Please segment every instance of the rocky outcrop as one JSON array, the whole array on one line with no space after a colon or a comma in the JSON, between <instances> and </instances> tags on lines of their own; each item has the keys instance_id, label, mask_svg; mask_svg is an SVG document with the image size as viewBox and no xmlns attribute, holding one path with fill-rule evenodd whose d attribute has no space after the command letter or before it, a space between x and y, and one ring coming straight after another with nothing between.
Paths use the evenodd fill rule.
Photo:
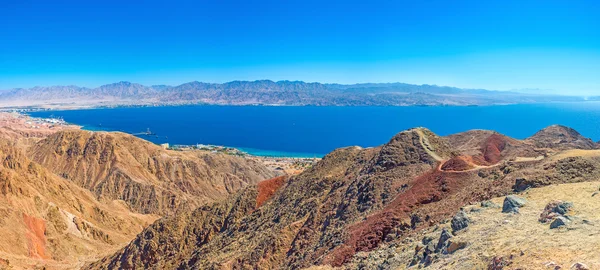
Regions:
<instances>
[{"instance_id":1,"label":"rocky outcrop","mask_svg":"<svg viewBox=\"0 0 600 270\"><path fill-rule=\"evenodd\" d=\"M452 233L455 234L459 231L466 229L469 225L470 220L469 219L465 211L461 209L452 219L451 222Z\"/></svg>"},{"instance_id":2,"label":"rocky outcrop","mask_svg":"<svg viewBox=\"0 0 600 270\"><path fill-rule=\"evenodd\" d=\"M525 199L512 195L508 195L505 199L503 203L502 213L519 213L519 208L525 205L526 202Z\"/></svg>"},{"instance_id":3,"label":"rocky outcrop","mask_svg":"<svg viewBox=\"0 0 600 270\"><path fill-rule=\"evenodd\" d=\"M543 211L540 215L539 221L543 223L545 223L549 222L558 217L565 217L569 211L573 206L573 204L569 202L564 202L560 201L556 200L558 201L553 201L546 205L546 206Z\"/></svg>"},{"instance_id":4,"label":"rocky outcrop","mask_svg":"<svg viewBox=\"0 0 600 270\"><path fill-rule=\"evenodd\" d=\"M449 241L452 236L446 229L443 229L440 235L438 242L436 246L435 252L443 253L447 253L447 249L449 245Z\"/></svg>"},{"instance_id":5,"label":"rocky outcrop","mask_svg":"<svg viewBox=\"0 0 600 270\"><path fill-rule=\"evenodd\" d=\"M530 181L524 178L517 178L513 187L513 191L516 192L522 192L527 190L527 189L535 187L536 183L532 181Z\"/></svg>"},{"instance_id":6,"label":"rocky outcrop","mask_svg":"<svg viewBox=\"0 0 600 270\"><path fill-rule=\"evenodd\" d=\"M590 268L585 264L579 262L575 262L577 263L572 264L570 268L572 270L589 270Z\"/></svg>"}]
</instances>

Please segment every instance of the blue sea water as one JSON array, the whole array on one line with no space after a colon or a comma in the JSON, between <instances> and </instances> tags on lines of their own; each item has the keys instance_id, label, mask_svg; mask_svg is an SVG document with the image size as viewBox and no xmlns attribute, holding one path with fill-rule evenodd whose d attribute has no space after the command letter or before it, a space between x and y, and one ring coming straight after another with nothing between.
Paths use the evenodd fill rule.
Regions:
<instances>
[{"instance_id":1,"label":"blue sea water","mask_svg":"<svg viewBox=\"0 0 600 270\"><path fill-rule=\"evenodd\" d=\"M150 129L157 136L139 136L156 143L185 144L210 144L236 147L255 155L269 156L320 157L336 148L355 145L366 147L383 144L398 132L413 127L426 127L440 135L447 135L472 129L491 129L512 137L523 139L532 135L537 131L552 124L562 124L573 128L596 141L600 139L600 103L595 102L564 103L458 107L448 106L420 107L317 107L313 106L293 107L261 106L178 106L99 109L32 112L33 117L62 117L65 121L80 125L89 130L120 131L130 133L139 133Z\"/></svg>"}]
</instances>

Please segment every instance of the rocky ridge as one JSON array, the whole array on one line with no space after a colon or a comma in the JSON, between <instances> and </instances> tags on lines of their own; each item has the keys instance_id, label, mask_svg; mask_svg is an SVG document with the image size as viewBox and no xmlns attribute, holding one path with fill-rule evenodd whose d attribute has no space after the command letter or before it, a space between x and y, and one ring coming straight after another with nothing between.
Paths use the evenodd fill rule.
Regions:
<instances>
[{"instance_id":1,"label":"rocky ridge","mask_svg":"<svg viewBox=\"0 0 600 270\"><path fill-rule=\"evenodd\" d=\"M172 213L184 202L193 207L222 198L250 184L256 184L259 180L274 177L275 174L254 161L237 157L211 153L167 151L156 145L127 134L114 132L93 132L78 130L68 130L54 133L30 147L28 154L35 161L59 175L94 193L101 200L121 200L133 210L140 213L161 215Z\"/></svg>"},{"instance_id":2,"label":"rocky ridge","mask_svg":"<svg viewBox=\"0 0 600 270\"><path fill-rule=\"evenodd\" d=\"M40 165L28 159L24 153L12 143L0 139L0 239L0 257L10 265L19 268L32 268L38 265L60 268L76 268L83 258L90 258L115 249L118 245L128 240L156 219L157 215L141 215L132 212L118 203L102 203L96 200L93 194L65 179L57 176Z\"/></svg>"},{"instance_id":3,"label":"rocky ridge","mask_svg":"<svg viewBox=\"0 0 600 270\"><path fill-rule=\"evenodd\" d=\"M123 133L91 132L71 129L67 126L58 128L34 129L25 128L10 121L22 119L13 115L0 114L0 239L0 269L80 269L83 265L113 252L131 240L144 228L163 215L173 214L181 208L190 210L207 203L220 200L242 188L277 175L258 162L226 155L198 151L182 152L170 151L138 138Z\"/></svg>"},{"instance_id":4,"label":"rocky ridge","mask_svg":"<svg viewBox=\"0 0 600 270\"><path fill-rule=\"evenodd\" d=\"M337 267L353 269L375 265L388 265L384 269L410 265L412 258L396 261L394 255L376 255L388 253L389 247L404 248L406 241L447 221L463 206L512 193L517 179L525 179L534 188L552 184L585 182L600 179L600 156L594 152L577 156L570 150L591 151L587 146L562 140L545 148L544 139L537 136L521 141L488 131L468 132L441 138L423 127L399 133L386 144L379 147L364 149L353 147L339 149L329 154L312 168L277 185L272 195L258 203L259 193L255 185L245 188L225 201L170 217L165 217L144 230L134 241L116 253L87 266L92 269L122 268L127 269L149 268L154 269L208 269L273 268L296 269L311 267ZM468 243L450 241L442 243L440 249L427 265L435 264L435 259L465 248ZM455 166L458 156L468 165Z\"/></svg>"}]
</instances>

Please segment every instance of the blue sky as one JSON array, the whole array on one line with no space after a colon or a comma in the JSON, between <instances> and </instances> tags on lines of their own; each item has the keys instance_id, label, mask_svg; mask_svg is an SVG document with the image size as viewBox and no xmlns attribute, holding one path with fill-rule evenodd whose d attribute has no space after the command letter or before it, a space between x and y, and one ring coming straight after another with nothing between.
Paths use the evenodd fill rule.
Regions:
<instances>
[{"instance_id":1,"label":"blue sky","mask_svg":"<svg viewBox=\"0 0 600 270\"><path fill-rule=\"evenodd\" d=\"M311 0L247 1L51 1L3 0L0 5L0 89L41 85L73 84L92 87L107 83L124 80L148 84L178 84L194 80L212 82L264 79L313 81L343 83L376 82L401 82L505 90L527 88L549 89L563 93L600 94L600 1L415 1L315 1Z\"/></svg>"}]
</instances>

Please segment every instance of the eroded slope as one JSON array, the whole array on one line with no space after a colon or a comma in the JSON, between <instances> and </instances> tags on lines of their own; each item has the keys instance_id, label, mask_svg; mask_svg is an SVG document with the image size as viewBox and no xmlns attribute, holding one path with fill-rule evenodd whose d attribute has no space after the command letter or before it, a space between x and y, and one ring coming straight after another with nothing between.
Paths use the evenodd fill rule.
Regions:
<instances>
[{"instance_id":1,"label":"eroded slope","mask_svg":"<svg viewBox=\"0 0 600 270\"><path fill-rule=\"evenodd\" d=\"M275 185L267 190L271 196L262 196L256 186L245 188L226 201L161 219L143 232L130 244L113 255L87 266L94 269L120 268L187 269L233 269L248 268L271 269L298 269L321 265L354 269L361 265L367 268L384 265L384 269L409 265L412 260L390 262L395 256L388 256L369 258L370 254L378 254L392 245L405 248L405 241L435 227L454 215L462 206L511 193L522 184L529 188L561 183L572 183L600 179L600 159L594 155L562 157L563 149L572 149L578 145L559 143L557 149L539 148L531 142L512 139L493 132L468 133L448 138L440 137L425 129L420 128L401 132L381 147L362 149L355 147L339 149L329 154L312 168L281 183L277 180L272 180ZM448 168L448 164L458 157L467 157L480 162L467 169Z\"/></svg>"},{"instance_id":2,"label":"eroded slope","mask_svg":"<svg viewBox=\"0 0 600 270\"><path fill-rule=\"evenodd\" d=\"M37 265L55 268L78 268L86 261L110 252L133 237L143 228L155 220L158 216L134 214L118 203L106 204L98 202L90 192L75 185L69 181L55 175L36 163L29 160L21 150L13 143L0 139L0 240L0 258L10 267L30 269Z\"/></svg>"},{"instance_id":3,"label":"eroded slope","mask_svg":"<svg viewBox=\"0 0 600 270\"><path fill-rule=\"evenodd\" d=\"M130 135L121 133L93 132L77 130L70 130L54 133L30 148L29 155L34 160L55 173L93 192L101 200L121 200L135 211L141 213L166 214L172 212L185 202L192 206L196 206L222 198L249 184L254 184L261 180L273 177L274 173L254 161L237 157L210 153L190 152L180 152L164 150L158 146Z\"/></svg>"}]
</instances>

